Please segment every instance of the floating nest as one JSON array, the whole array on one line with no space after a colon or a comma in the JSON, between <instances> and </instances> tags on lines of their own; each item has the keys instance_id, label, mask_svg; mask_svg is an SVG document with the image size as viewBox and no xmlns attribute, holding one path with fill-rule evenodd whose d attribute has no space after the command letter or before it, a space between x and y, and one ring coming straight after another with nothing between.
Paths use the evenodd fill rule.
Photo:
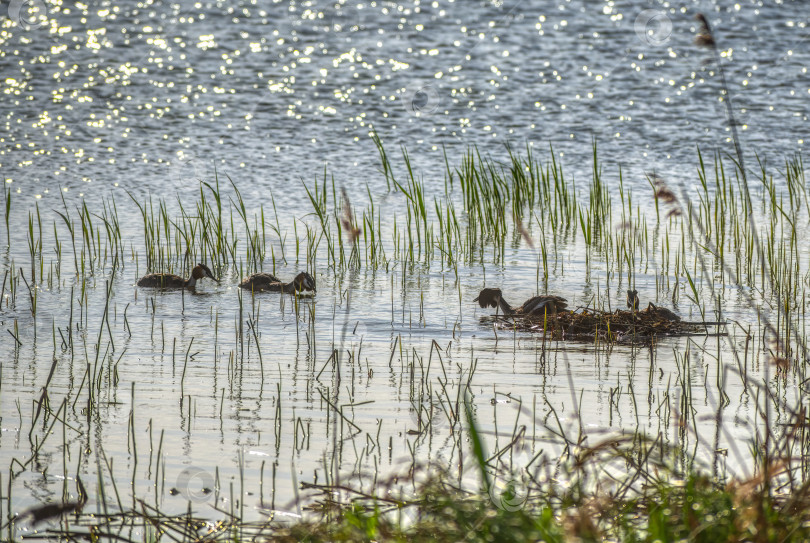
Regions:
<instances>
[{"instance_id":1,"label":"floating nest","mask_svg":"<svg viewBox=\"0 0 810 543\"><path fill-rule=\"evenodd\" d=\"M716 336L727 335L724 329L726 322L710 322L706 321L692 322L683 321L668 309L651 306L644 310L638 311L618 310L612 313L586 308L580 308L575 311L563 311L556 314L520 316L516 315L494 317L494 324L496 328L529 332L545 332L547 338L555 340L621 343L651 343L658 337L707 336Z\"/></svg>"}]
</instances>

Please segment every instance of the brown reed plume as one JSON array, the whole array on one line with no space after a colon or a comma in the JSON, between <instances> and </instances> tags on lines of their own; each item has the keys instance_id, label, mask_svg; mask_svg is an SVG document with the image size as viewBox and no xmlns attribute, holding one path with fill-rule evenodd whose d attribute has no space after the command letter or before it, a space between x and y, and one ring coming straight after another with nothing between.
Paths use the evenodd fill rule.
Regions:
<instances>
[{"instance_id":1,"label":"brown reed plume","mask_svg":"<svg viewBox=\"0 0 810 543\"><path fill-rule=\"evenodd\" d=\"M721 59L716 40L713 35L707 19L702 13L697 13L696 18L700 24L698 34L695 39L695 44L699 46L708 48L712 51L717 68L721 78L721 89L724 95L724 101L727 119L732 135L732 139L737 157L739 168L744 185L746 200L751 210L751 202L744 163L742 150L736 127L737 123L734 114L732 100Z\"/></svg>"},{"instance_id":2,"label":"brown reed plume","mask_svg":"<svg viewBox=\"0 0 810 543\"><path fill-rule=\"evenodd\" d=\"M515 215L514 218L516 226L519 232L525 241L531 249L535 249L535 245L533 240L531 236L523 224L519 216Z\"/></svg>"},{"instance_id":3,"label":"brown reed plume","mask_svg":"<svg viewBox=\"0 0 810 543\"><path fill-rule=\"evenodd\" d=\"M355 226L355 221L353 215L349 198L345 187L341 187L341 192L343 200L343 212L340 218L341 223L351 242L354 243L360 235L361 230Z\"/></svg>"}]
</instances>

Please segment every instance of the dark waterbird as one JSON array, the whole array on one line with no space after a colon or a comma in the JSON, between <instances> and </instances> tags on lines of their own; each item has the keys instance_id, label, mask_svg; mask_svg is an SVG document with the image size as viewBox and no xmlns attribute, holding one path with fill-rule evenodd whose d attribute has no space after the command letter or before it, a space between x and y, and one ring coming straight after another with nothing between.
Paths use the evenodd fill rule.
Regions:
<instances>
[{"instance_id":1,"label":"dark waterbird","mask_svg":"<svg viewBox=\"0 0 810 543\"><path fill-rule=\"evenodd\" d=\"M639 306L639 298L637 290L627 290L627 307L633 311L637 311Z\"/></svg>"},{"instance_id":2,"label":"dark waterbird","mask_svg":"<svg viewBox=\"0 0 810 543\"><path fill-rule=\"evenodd\" d=\"M647 308L644 312L646 315L650 315L662 320L676 322L681 321L681 317L672 311L664 307L657 306L650 301ZM637 290L627 290L627 307L634 313L638 311L639 307L639 298Z\"/></svg>"},{"instance_id":3,"label":"dark waterbird","mask_svg":"<svg viewBox=\"0 0 810 543\"><path fill-rule=\"evenodd\" d=\"M567 306L566 300L562 297L551 295L529 297L521 306L514 308L504 300L500 289L496 288L484 288L473 301L477 301L482 308L489 307L499 308L505 315L526 316L541 316L545 314L556 315L558 311L564 311Z\"/></svg>"},{"instance_id":4,"label":"dark waterbird","mask_svg":"<svg viewBox=\"0 0 810 543\"><path fill-rule=\"evenodd\" d=\"M219 283L207 266L199 262L192 270L191 275L187 280L177 275L165 273L153 273L145 276L138 280L137 286L142 287L171 289L194 288L197 281L207 277Z\"/></svg>"},{"instance_id":5,"label":"dark waterbird","mask_svg":"<svg viewBox=\"0 0 810 543\"><path fill-rule=\"evenodd\" d=\"M256 292L267 291L291 293L306 291L316 291L316 286L314 278L306 272L301 272L290 283L284 283L272 274L266 273L257 273L243 280L238 287Z\"/></svg>"},{"instance_id":6,"label":"dark waterbird","mask_svg":"<svg viewBox=\"0 0 810 543\"><path fill-rule=\"evenodd\" d=\"M681 321L681 317L672 311L666 308L657 306L651 302L650 302L646 311L650 314L657 316L659 319L663 320L676 322ZM716 324L708 322L704 324Z\"/></svg>"}]
</instances>

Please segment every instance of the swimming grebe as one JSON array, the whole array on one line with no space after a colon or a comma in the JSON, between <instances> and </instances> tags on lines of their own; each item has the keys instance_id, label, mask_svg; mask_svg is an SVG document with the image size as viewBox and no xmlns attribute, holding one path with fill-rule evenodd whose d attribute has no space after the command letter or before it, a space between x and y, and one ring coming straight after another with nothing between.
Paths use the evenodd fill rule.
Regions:
<instances>
[{"instance_id":1,"label":"swimming grebe","mask_svg":"<svg viewBox=\"0 0 810 543\"><path fill-rule=\"evenodd\" d=\"M268 273L257 273L243 280L238 287L256 292L267 291L290 293L305 291L316 291L316 287L314 278L306 272L301 272L289 283L284 283L273 275Z\"/></svg>"},{"instance_id":2,"label":"swimming grebe","mask_svg":"<svg viewBox=\"0 0 810 543\"><path fill-rule=\"evenodd\" d=\"M527 300L519 307L513 308L503 299L501 290L496 288L484 288L473 301L477 301L482 308L489 307L493 307L500 308L505 315L530 316L539 316L547 313L555 316L557 312L565 310L567 306L566 300L558 296L551 295L541 296L535 296Z\"/></svg>"},{"instance_id":3,"label":"swimming grebe","mask_svg":"<svg viewBox=\"0 0 810 543\"><path fill-rule=\"evenodd\" d=\"M145 276L138 280L137 286L144 287L172 289L187 288L194 288L197 281L207 277L219 283L207 266L199 262L192 270L190 278L186 280L177 275L165 273L153 273Z\"/></svg>"}]
</instances>

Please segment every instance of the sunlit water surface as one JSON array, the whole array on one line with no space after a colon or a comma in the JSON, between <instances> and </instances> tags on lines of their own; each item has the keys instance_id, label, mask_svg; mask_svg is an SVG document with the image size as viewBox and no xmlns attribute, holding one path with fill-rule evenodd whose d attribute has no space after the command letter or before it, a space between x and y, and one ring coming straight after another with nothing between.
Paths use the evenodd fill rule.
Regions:
<instances>
[{"instance_id":1,"label":"sunlit water surface","mask_svg":"<svg viewBox=\"0 0 810 543\"><path fill-rule=\"evenodd\" d=\"M730 341L745 352L744 336L663 341L654 348L541 342L534 335L494 330L472 299L484 284L501 286L516 301L542 290L562 294L573 308L599 299L621 308L624 285L596 262L586 276L582 241L564 242L552 254L548 285L538 279L537 255L517 238L502 262L449 268L394 263L385 268L336 271L327 267L322 245L313 269L319 291L301 300L275 294L238 297L238 270L225 267L221 285L205 280L195 294L137 289L133 283L144 271L142 220L132 199L165 198L170 215L199 195L198 179L232 178L252 213L275 200L281 233L288 236L286 262L277 256L276 272L287 279L307 264L291 245L311 221L312 205L302 185L326 173L364 205L366 190L390 209L404 209L404 197L388 191L370 133L375 129L400 167L399 146L405 146L430 195L445 191L445 159L453 166L469 145L503 160L506 144L533 146L544 161L549 143L580 187L590 179L593 140L614 188L618 169L643 210L653 209L645 174L653 171L692 187L697 150L732 152L716 73L708 52L693 46L695 12L704 10L717 31L744 148L778 164L805 147L809 92L806 6L802 2L721 4L692 2L682 9L624 2L312 2L257 2L30 4L40 12L8 15L0 35L2 143L0 170L12 197L10 248L1 256L0 273L30 265L27 246L28 213L40 206L47 254L54 223L62 234L62 274L38 285L35 318L24 285L0 306L2 372L0 454L4 485L11 481L13 511L62 496L63 477L82 473L95 499L99 470L108 483L112 471L125 505L133 492L168 509L184 510L187 500L228 509L241 491L250 516L257 505L290 509L300 481L326 482L328 474L391 473L414 461L458 459L446 412L436 412L429 431L421 433L418 413L439 401L459 410L460 389L469 381L476 413L493 449L508 442L517 423L539 438L564 429L665 431L675 442L674 418L688 382L702 450L729 448L732 471L744 473L755 405L733 374L724 377L728 400L722 434L715 443L719 353L728 354ZM95 214L111 196L118 207L128 257L111 276L109 264L83 284L76 279L63 221L54 211L85 204ZM686 319L700 320L699 312L683 293L687 285L656 292L655 268L634 277L643 299L675 307ZM53 412L68 398L59 424L36 455L32 453L47 429L28 430L54 359L58 362L47 391ZM725 294L727 315L757 329L757 318L731 287ZM744 363L759 379L771 378L760 351L749 350ZM87 365L102 381L92 410L87 411ZM775 393L790 403L797 393L792 383L774 380ZM268 244L281 247L276 235L268 231Z\"/></svg>"}]
</instances>

